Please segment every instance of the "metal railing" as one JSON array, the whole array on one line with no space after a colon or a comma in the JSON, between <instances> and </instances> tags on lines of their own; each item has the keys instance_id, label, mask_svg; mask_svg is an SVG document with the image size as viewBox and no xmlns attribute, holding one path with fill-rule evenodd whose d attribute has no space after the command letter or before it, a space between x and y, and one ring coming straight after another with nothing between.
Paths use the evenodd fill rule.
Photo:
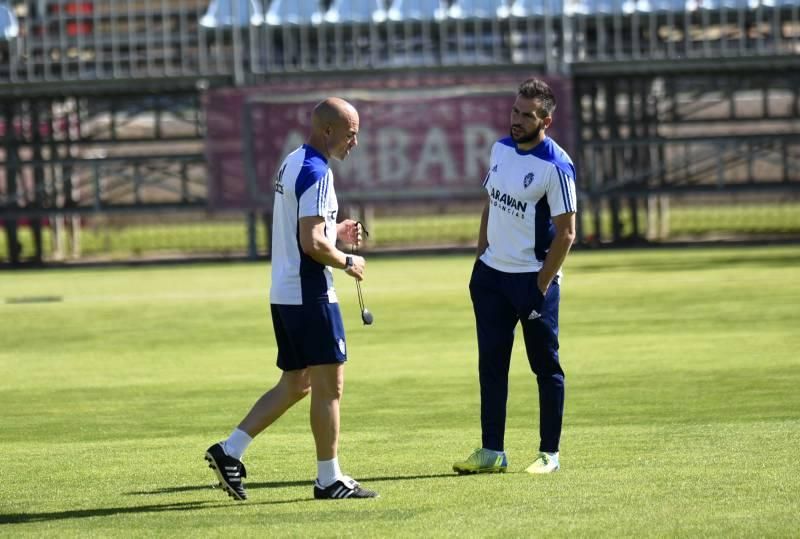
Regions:
<instances>
[{"instance_id":1,"label":"metal railing","mask_svg":"<svg viewBox=\"0 0 800 539\"><path fill-rule=\"evenodd\" d=\"M0 87L39 82L225 77L240 84L250 77L289 72L382 69L419 66L534 64L549 72L562 71L575 62L620 61L800 54L800 1L772 0L752 7L743 0L706 2L707 10L696 2L671 7L659 2L593 2L587 7L581 2L516 2L516 10L497 0L500 11L476 11L469 0L464 0L427 14L407 9L416 0L403 0L404 11L375 11L363 16L342 16L344 1L331 2L330 9L290 18L285 11L308 2L289 2L256 0L215 2L212 11L205 0L42 0L10 4L19 22L16 36L0 40Z\"/></svg>"},{"instance_id":2,"label":"metal railing","mask_svg":"<svg viewBox=\"0 0 800 539\"><path fill-rule=\"evenodd\" d=\"M139 211L143 208L177 210L188 210L206 207L207 194L206 163L202 155L190 154L166 154L162 156L136 156L62 159L56 163L50 160L24 160L7 163L14 181L7 181L6 175L0 176L0 212L5 218L45 216L55 213L122 212Z\"/></svg>"}]
</instances>

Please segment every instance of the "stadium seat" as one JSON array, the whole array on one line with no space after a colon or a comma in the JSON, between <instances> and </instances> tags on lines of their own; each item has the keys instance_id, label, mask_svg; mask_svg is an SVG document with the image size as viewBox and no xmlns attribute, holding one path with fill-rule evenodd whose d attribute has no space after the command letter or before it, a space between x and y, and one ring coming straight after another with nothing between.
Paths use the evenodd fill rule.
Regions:
<instances>
[{"instance_id":1,"label":"stadium seat","mask_svg":"<svg viewBox=\"0 0 800 539\"><path fill-rule=\"evenodd\" d=\"M707 10L730 9L748 8L748 0L686 0L685 5L686 11Z\"/></svg>"},{"instance_id":2,"label":"stadium seat","mask_svg":"<svg viewBox=\"0 0 800 539\"><path fill-rule=\"evenodd\" d=\"M506 7L506 13L510 12L510 7L506 0L459 0L453 3L448 11L448 16L452 18L471 18L492 19L498 17L509 16L501 14L504 7Z\"/></svg>"},{"instance_id":3,"label":"stadium seat","mask_svg":"<svg viewBox=\"0 0 800 539\"><path fill-rule=\"evenodd\" d=\"M212 0L207 8L206 12L200 20L200 25L207 28L213 28L233 26L245 27L250 25L255 26L261 25L264 21L264 15L261 3L257 0Z\"/></svg>"},{"instance_id":4,"label":"stadium seat","mask_svg":"<svg viewBox=\"0 0 800 539\"><path fill-rule=\"evenodd\" d=\"M589 8L592 13L599 13L603 14L614 13L618 13L622 12L623 0L591 0L589 3ZM642 0L632 0L635 2L639 2Z\"/></svg>"},{"instance_id":5,"label":"stadium seat","mask_svg":"<svg viewBox=\"0 0 800 539\"><path fill-rule=\"evenodd\" d=\"M497 13L499 17L503 18L511 16L517 17L521 17L525 15L524 10L522 3L515 0L506 0L499 8Z\"/></svg>"},{"instance_id":6,"label":"stadium seat","mask_svg":"<svg viewBox=\"0 0 800 539\"><path fill-rule=\"evenodd\" d=\"M323 16L321 4L319 0L272 0L269 7L266 17L266 22L271 25L294 24L308 24L310 23L317 24L323 21Z\"/></svg>"},{"instance_id":7,"label":"stadium seat","mask_svg":"<svg viewBox=\"0 0 800 539\"><path fill-rule=\"evenodd\" d=\"M323 18L327 22L368 22L381 20L381 14L384 10L381 0L334 0L329 8L325 13Z\"/></svg>"},{"instance_id":8,"label":"stadium seat","mask_svg":"<svg viewBox=\"0 0 800 539\"><path fill-rule=\"evenodd\" d=\"M17 19L12 8L4 2L0 2L0 40L10 40L16 38L19 33L19 27Z\"/></svg>"},{"instance_id":9,"label":"stadium seat","mask_svg":"<svg viewBox=\"0 0 800 539\"><path fill-rule=\"evenodd\" d=\"M563 0L517 0L512 6L512 15L517 16L540 16L545 14L550 15L561 15L564 9L564 4Z\"/></svg>"},{"instance_id":10,"label":"stadium seat","mask_svg":"<svg viewBox=\"0 0 800 539\"><path fill-rule=\"evenodd\" d=\"M650 0L651 11L658 12L666 12L670 11L675 12L681 12L685 10L685 0Z\"/></svg>"},{"instance_id":11,"label":"stadium seat","mask_svg":"<svg viewBox=\"0 0 800 539\"><path fill-rule=\"evenodd\" d=\"M444 19L447 15L448 6L446 0L393 0L387 14L388 19L397 21L402 20L423 20Z\"/></svg>"},{"instance_id":12,"label":"stadium seat","mask_svg":"<svg viewBox=\"0 0 800 539\"><path fill-rule=\"evenodd\" d=\"M628 14L636 12L644 13L649 12L653 10L650 0L624 0L621 6L621 12Z\"/></svg>"}]
</instances>

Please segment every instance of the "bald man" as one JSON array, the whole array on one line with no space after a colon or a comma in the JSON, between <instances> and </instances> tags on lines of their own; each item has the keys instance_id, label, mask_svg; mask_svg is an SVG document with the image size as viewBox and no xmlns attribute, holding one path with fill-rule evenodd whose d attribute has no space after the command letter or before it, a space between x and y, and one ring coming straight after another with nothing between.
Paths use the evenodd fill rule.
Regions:
<instances>
[{"instance_id":1,"label":"bald man","mask_svg":"<svg viewBox=\"0 0 800 539\"><path fill-rule=\"evenodd\" d=\"M253 439L296 403L311 393L311 427L316 446L317 476L313 490L315 499L373 498L378 495L341 472L337 455L339 428L339 405L343 390L344 372L347 350L343 323L333 282L333 268L339 269L359 281L364 278L365 260L361 257L344 253L336 247L337 239L356 244L360 241L360 227L355 221L347 220L337 224L338 206L329 159L344 160L357 144L359 117L355 108L343 99L332 97L317 104L313 111L311 133L306 143L288 155L281 165L275 184L272 249L271 315L278 349L277 366L283 371L277 384L259 399L227 440L210 446L205 456L225 491L237 501L247 498L242 479L247 476L242 456ZM283 454L275 460L292 457Z\"/></svg>"}]
</instances>

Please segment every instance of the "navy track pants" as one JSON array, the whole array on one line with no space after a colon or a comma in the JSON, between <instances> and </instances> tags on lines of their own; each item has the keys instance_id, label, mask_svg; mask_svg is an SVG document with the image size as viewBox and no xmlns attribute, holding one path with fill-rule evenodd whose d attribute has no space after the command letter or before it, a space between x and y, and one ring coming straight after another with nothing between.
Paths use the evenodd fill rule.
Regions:
<instances>
[{"instance_id":1,"label":"navy track pants","mask_svg":"<svg viewBox=\"0 0 800 539\"><path fill-rule=\"evenodd\" d=\"M558 318L560 287L554 282L543 297L537 286L537 273L510 273L498 271L478 260L474 267L469 287L475 315L479 353L479 370L481 397L482 444L484 448L500 451L504 449L504 440L509 369L516 325L521 321L527 355L531 368L537 378L540 410L540 451L555 452L559 450L564 404L564 374L559 363Z\"/></svg>"}]
</instances>

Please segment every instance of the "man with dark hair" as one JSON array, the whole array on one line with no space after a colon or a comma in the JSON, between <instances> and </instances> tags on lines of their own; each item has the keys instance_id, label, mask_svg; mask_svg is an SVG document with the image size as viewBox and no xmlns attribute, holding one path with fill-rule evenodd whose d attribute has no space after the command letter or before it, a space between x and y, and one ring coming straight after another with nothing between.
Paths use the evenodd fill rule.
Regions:
<instances>
[{"instance_id":1,"label":"man with dark hair","mask_svg":"<svg viewBox=\"0 0 800 539\"><path fill-rule=\"evenodd\" d=\"M313 111L311 133L308 142L288 155L281 166L276 183L273 216L272 278L270 296L272 318L278 350L277 365L283 372L277 384L262 396L227 439L208 448L205 457L225 491L236 500L245 500L246 494L242 480L247 474L241 457L255 437L306 396L311 393L311 427L317 452L317 476L313 491L316 499L370 498L378 496L341 472L337 454L340 419L339 406L344 384L344 364L347 358L344 329L333 281L332 268L338 268L359 281L364 277L365 262L362 256L346 255L335 246L337 238L357 245L360 239L360 227L355 221L347 220L337 224L338 207L329 159L344 160L357 144L359 117L355 108L343 99L333 97L320 102Z\"/></svg>"},{"instance_id":2,"label":"man with dark hair","mask_svg":"<svg viewBox=\"0 0 800 539\"><path fill-rule=\"evenodd\" d=\"M510 136L495 143L492 147L489 170L483 182L489 196L481 217L476 260L469 285L476 321L479 354L479 375L481 398L482 447L474 451L466 460L454 463L453 468L458 474L505 472L508 465L504 444L509 368L516 324L521 322L529 364L537 379L539 393L540 437L539 454L525 472L536 474L553 472L559 469L559 449L564 403L564 374L559 363L558 318L562 266L574 240L576 207L575 169L570 157L545 133L552 123L557 100L549 86L541 80L529 79L520 85L511 113Z\"/></svg>"}]
</instances>

